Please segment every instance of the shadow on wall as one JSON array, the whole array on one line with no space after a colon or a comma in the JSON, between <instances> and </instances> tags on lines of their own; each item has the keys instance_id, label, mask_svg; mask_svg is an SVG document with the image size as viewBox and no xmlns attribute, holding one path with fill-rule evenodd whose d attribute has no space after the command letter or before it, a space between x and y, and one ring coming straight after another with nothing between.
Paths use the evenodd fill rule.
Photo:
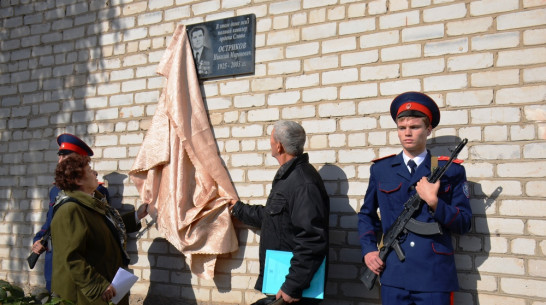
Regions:
<instances>
[{"instance_id":1,"label":"shadow on wall","mask_svg":"<svg viewBox=\"0 0 546 305\"><path fill-rule=\"evenodd\" d=\"M347 283L357 278L358 274L358 270L355 266L358 262L359 251L358 240L353 240L356 234L357 220L355 209L351 207L348 195L349 184L345 172L339 167L333 164L325 164L318 171L323 180L330 199L329 234L329 262L327 270L327 281L325 295L325 301L321 302L326 305L330 301L336 301L328 299L329 294L335 295L340 293L339 290L345 291L345 287L352 284ZM348 254L351 259L347 259Z\"/></svg>"},{"instance_id":2,"label":"shadow on wall","mask_svg":"<svg viewBox=\"0 0 546 305\"><path fill-rule=\"evenodd\" d=\"M492 248L491 234L488 223L487 215L495 213L498 198L503 190L502 186L498 186L489 194L490 190L483 190L481 183L469 182L469 187L472 192L470 198L473 215L473 222L471 231L466 235L458 237L459 242L457 250L461 257L456 261L458 270L464 271L464 274L459 273L459 282L461 291L456 294L455 300L460 304L480 304L478 297L478 282L483 280L478 270L485 262L488 258Z\"/></svg>"},{"instance_id":3,"label":"shadow on wall","mask_svg":"<svg viewBox=\"0 0 546 305\"><path fill-rule=\"evenodd\" d=\"M464 235L460 236L455 235L457 243L455 244L456 254L456 264L458 272L459 284L461 290L455 293L455 304L479 304L477 283L482 280L481 276L478 270L484 263L487 259L491 250L491 238L487 219L487 215L494 213L497 199L503 191L502 186L498 186L493 190L484 190L481 184L469 181L470 200L473 216L472 227L470 232ZM461 140L458 136L439 136L428 141L427 146L430 150L432 155L450 156L452 151ZM465 148L470 152L472 143L469 143ZM458 159L465 159L460 154Z\"/></svg>"},{"instance_id":4,"label":"shadow on wall","mask_svg":"<svg viewBox=\"0 0 546 305\"><path fill-rule=\"evenodd\" d=\"M444 156L451 157L452 152L455 148L462 140L462 139L456 136L451 136L441 136L430 138L427 141L426 147L430 151L432 156ZM459 154L458 158L460 159L462 158L462 154ZM468 145L464 147L468 150Z\"/></svg>"},{"instance_id":5,"label":"shadow on wall","mask_svg":"<svg viewBox=\"0 0 546 305\"><path fill-rule=\"evenodd\" d=\"M144 274L149 274L149 278L138 279L141 281L149 280L149 289L145 297L141 296L137 296L131 297L131 304L136 304L153 305L162 304L185 305L196 304L195 296L192 289L191 280L191 274L188 266L185 264L184 255L175 248L165 238L155 238L148 249L148 267L144 270ZM121 211L134 211L135 207L130 204L123 204L124 182L128 176L117 172L112 172L103 177L108 183L108 188L111 200L110 204L115 208ZM142 227L139 232L130 234L127 244L127 248L131 256L131 265L137 264L139 259L137 240L143 236L148 236L147 232L155 226L155 220L152 220Z\"/></svg>"},{"instance_id":6,"label":"shadow on wall","mask_svg":"<svg viewBox=\"0 0 546 305\"><path fill-rule=\"evenodd\" d=\"M12 83L5 85L0 100L6 110L13 108L21 111L10 111L6 121L25 122L20 124L9 124L1 128L3 143L12 142L25 151L1 151L0 160L7 160L9 154L25 156L24 160L20 159L20 172L13 172L13 184L9 186L6 210L19 210L22 201L13 194L28 194L26 204L29 208L22 223L12 222L12 226L27 228L32 221L33 228L17 231L25 232L9 236L10 253L7 257L22 258L9 260L9 270L19 270L23 272L10 272L8 280L18 283L24 282L39 286L44 284L41 265L30 273L26 262L19 253L25 253L31 248L32 238L45 221L48 204L47 195L52 182L57 160L56 152L58 148L56 141L57 136L64 132L75 134L93 147L89 131L100 132L108 123L94 123L103 120L94 111L87 112L86 97L99 95L98 86L110 79L105 60L111 54L105 53L115 48L114 43L121 41L121 27L117 13L123 10L121 5L113 6L107 1L80 1L68 4L51 1L41 1L29 5L29 1L13 1L7 6L2 4L0 23L0 41L16 43L23 41L17 48L4 47L0 53L0 75L12 76ZM31 210L36 208L29 203L34 199L43 201L40 217L33 216ZM40 22L15 27L17 20L30 15L32 9L32 20ZM110 35L107 40L113 42L105 47L99 46L104 42L103 35ZM33 181L32 186L20 185L18 181ZM22 140L20 132L28 133L32 138ZM40 181L40 176L51 176L51 180ZM20 37L30 30L33 36ZM39 115L33 109L39 106ZM43 264L42 258L37 264Z\"/></svg>"},{"instance_id":7,"label":"shadow on wall","mask_svg":"<svg viewBox=\"0 0 546 305\"><path fill-rule=\"evenodd\" d=\"M149 278L140 279L140 281L149 281L149 289L144 299L140 296L131 297L131 304L135 304L153 305L162 304L185 305L196 304L195 296L192 289L190 268L185 264L184 255L175 248L165 238L155 238L148 249L148 267L143 274L149 274ZM121 211L130 211L136 208L130 204L123 204L124 182L128 176L117 172L113 172L103 176L108 183L111 200L110 204L115 208ZM143 236L149 236L145 233L155 226L155 220L152 220L142 227L140 231L129 235L127 246L128 251L131 253L131 265L137 264L139 259L137 240Z\"/></svg>"},{"instance_id":8,"label":"shadow on wall","mask_svg":"<svg viewBox=\"0 0 546 305\"><path fill-rule=\"evenodd\" d=\"M197 304L192 287L191 278L192 276L189 267L185 264L184 255L175 248L165 238L155 238L150 246L148 250L148 257L150 269L149 278L150 283L148 293L143 301L143 305L173 304L174 305L190 305Z\"/></svg>"},{"instance_id":9,"label":"shadow on wall","mask_svg":"<svg viewBox=\"0 0 546 305\"><path fill-rule=\"evenodd\" d=\"M110 196L110 202L109 202L111 206L117 209L122 209L123 205L122 203L123 199L124 186L124 182L128 176L124 174L121 174L117 172L113 172L104 176L104 178L107 182L107 184Z\"/></svg>"}]
</instances>

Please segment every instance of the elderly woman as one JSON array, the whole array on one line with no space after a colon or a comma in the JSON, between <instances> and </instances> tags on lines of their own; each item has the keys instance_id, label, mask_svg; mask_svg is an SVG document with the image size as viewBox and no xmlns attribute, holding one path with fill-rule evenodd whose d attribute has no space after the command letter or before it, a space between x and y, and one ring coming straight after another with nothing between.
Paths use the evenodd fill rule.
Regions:
<instances>
[{"instance_id":1,"label":"elderly woman","mask_svg":"<svg viewBox=\"0 0 546 305\"><path fill-rule=\"evenodd\" d=\"M54 206L54 214L51 226L52 244L54 249L53 262L52 290L64 299L72 301L77 305L90 304L107 304L117 293L111 283L119 267L126 267L129 262L129 257L125 249L125 245L127 240L126 231L133 232L140 228L139 220L147 215L146 205L142 205L136 213L131 212L122 216L108 204L102 194L96 190L98 185L96 172L90 168L90 157L76 154L72 154L58 164L55 173L55 184L62 190ZM117 304L128 304L128 295Z\"/></svg>"}]
</instances>

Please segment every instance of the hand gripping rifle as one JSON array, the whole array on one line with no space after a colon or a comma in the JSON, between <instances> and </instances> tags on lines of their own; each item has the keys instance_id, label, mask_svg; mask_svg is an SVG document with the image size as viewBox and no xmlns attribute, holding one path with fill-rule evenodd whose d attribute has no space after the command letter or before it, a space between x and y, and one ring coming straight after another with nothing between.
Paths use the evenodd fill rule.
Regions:
<instances>
[{"instance_id":1,"label":"hand gripping rifle","mask_svg":"<svg viewBox=\"0 0 546 305\"><path fill-rule=\"evenodd\" d=\"M31 253L27 259L30 269L33 269L38 259L41 254L38 254L34 252L31 252ZM45 248L47 248L47 245L51 235L49 228L44 234L40 240L40 244Z\"/></svg>"},{"instance_id":2,"label":"hand gripping rifle","mask_svg":"<svg viewBox=\"0 0 546 305\"><path fill-rule=\"evenodd\" d=\"M405 256L399 244L399 238L408 231L422 235L427 235L442 234L442 230L440 226L437 222L430 223L426 223L415 220L413 217L422 207L424 202L416 192L404 205L404 209L397 219L384 236L383 245L379 251L379 258L384 261L391 250L394 250L400 261L405 261ZM465 138L457 146L452 153L450 158L444 166L436 168L427 181L434 184L440 179L463 148L469 141ZM360 279L365 285L368 290L372 289L378 276L365 266L365 270Z\"/></svg>"}]
</instances>

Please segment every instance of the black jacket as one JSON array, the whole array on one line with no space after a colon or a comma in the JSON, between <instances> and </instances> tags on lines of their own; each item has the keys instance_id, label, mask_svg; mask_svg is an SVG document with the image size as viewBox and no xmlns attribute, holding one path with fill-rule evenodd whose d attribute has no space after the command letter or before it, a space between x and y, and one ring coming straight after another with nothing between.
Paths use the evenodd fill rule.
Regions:
<instances>
[{"instance_id":1,"label":"black jacket","mask_svg":"<svg viewBox=\"0 0 546 305\"><path fill-rule=\"evenodd\" d=\"M247 225L261 228L261 232L259 252L260 273L254 289L261 290L262 286L266 249L287 251L291 251L294 255L291 261L291 267L284 283L281 287L282 291L295 298L300 298L303 290L308 287L313 276L327 254L328 250L329 206L329 198L325 189L322 179L314 167L309 163L307 154L303 154L289 161L280 167L275 176L270 194L265 205L249 205L238 201L232 211L233 215Z\"/></svg>"}]
</instances>

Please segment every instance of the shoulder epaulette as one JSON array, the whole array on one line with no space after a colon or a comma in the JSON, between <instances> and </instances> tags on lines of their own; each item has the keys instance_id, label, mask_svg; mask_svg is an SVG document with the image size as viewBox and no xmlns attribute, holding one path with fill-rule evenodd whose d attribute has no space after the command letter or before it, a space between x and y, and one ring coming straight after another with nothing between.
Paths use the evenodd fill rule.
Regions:
<instances>
[{"instance_id":1,"label":"shoulder epaulette","mask_svg":"<svg viewBox=\"0 0 546 305\"><path fill-rule=\"evenodd\" d=\"M445 161L447 161L451 158L447 156L440 156L439 155L438 160ZM453 160L453 164L454 163L460 164L464 162L465 161L460 159L457 159Z\"/></svg>"},{"instance_id":2,"label":"shoulder epaulette","mask_svg":"<svg viewBox=\"0 0 546 305\"><path fill-rule=\"evenodd\" d=\"M385 159L395 156L396 156L396 154L393 154L389 155L375 159L370 162L375 162Z\"/></svg>"}]
</instances>

